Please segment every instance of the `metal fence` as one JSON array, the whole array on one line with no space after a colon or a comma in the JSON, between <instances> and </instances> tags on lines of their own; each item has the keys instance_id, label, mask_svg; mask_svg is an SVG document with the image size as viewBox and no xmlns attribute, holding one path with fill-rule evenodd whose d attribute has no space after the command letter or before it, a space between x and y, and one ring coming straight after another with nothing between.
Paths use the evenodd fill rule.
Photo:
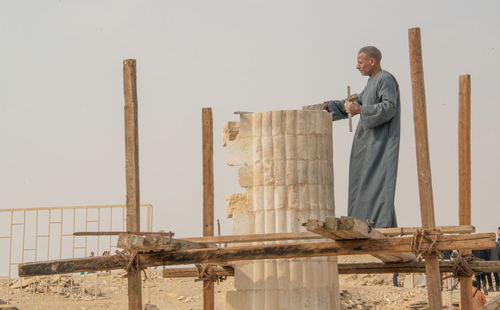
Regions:
<instances>
[{"instance_id":1,"label":"metal fence","mask_svg":"<svg viewBox=\"0 0 500 310\"><path fill-rule=\"evenodd\" d=\"M99 205L91 206L48 207L42 208L8 209L0 210L0 248L2 252L0 256L0 280L3 284L0 288L0 303L23 305L35 301L35 293L48 293L51 285L61 289L61 281L68 281L68 286L64 292L56 292L51 288L56 297L56 303L60 300L59 296L71 297L74 292L81 297L83 293L96 299L100 294L99 286L106 282L110 288L113 276L111 272L89 274L85 273L53 277L38 277L26 279L18 279L17 267L20 263L29 262L104 255L108 255L116 250L117 236L74 236L73 232L100 231L126 231L126 207L122 205ZM152 231L153 208L151 204L141 204L141 231ZM79 277L79 286L77 290L74 289L75 277ZM126 283L125 290L114 293L126 294ZM107 276L107 280L98 280L102 276ZM46 309L38 306L34 309Z\"/></svg>"}]
</instances>

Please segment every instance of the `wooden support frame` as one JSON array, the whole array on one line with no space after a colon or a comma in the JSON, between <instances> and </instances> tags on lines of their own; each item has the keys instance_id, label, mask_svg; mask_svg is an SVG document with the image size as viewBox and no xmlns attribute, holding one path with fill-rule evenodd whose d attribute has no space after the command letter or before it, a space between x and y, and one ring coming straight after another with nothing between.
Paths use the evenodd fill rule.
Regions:
<instances>
[{"instance_id":1,"label":"wooden support frame","mask_svg":"<svg viewBox=\"0 0 500 310\"><path fill-rule=\"evenodd\" d=\"M198 243L194 243L195 249L176 249L168 251L160 247L149 247L148 250L164 250L163 252L141 253L136 257L141 266L155 266L247 260L344 255L357 254L371 254L376 256L409 251L410 238L384 238L390 234L399 235L407 234L408 231L395 229L391 232L377 231L351 231L345 235L323 229L310 229L313 233L272 234L262 235L214 237L213 130L212 110L206 107L202 112L203 164L203 237L178 240L183 244L193 244L188 241L204 243L256 242L254 241L319 239L326 237L338 240L325 242L274 244L251 246L240 246L229 248L205 248ZM427 128L425 93L420 33L420 28L411 28L409 32L410 58L412 83L417 159L422 225L424 229L436 229L435 221ZM140 234L140 203L138 152L138 119L136 75L136 62L132 58L123 61L126 165L127 232ZM459 165L460 184L459 227L474 230L471 224L470 173L470 76L460 76ZM394 264L358 264L340 265L341 272L369 273L422 270L424 266L427 274L429 302L431 309L442 309L442 302L439 273L450 269L449 264L439 263L435 254L425 256L425 264L418 263ZM109 257L96 257L23 264L19 265L19 274L23 276L120 269L127 258L118 255ZM465 250L490 248L494 246L493 234L441 236L436 245L435 250L461 249ZM131 270L128 274L128 287L129 309L142 309L141 275L139 271ZM214 299L213 282L205 283L204 294L204 310L214 310ZM461 279L463 309L469 309L470 297L470 279ZM487 270L496 271L500 268L497 264L482 265L476 261L470 264L479 271ZM161 237L160 234L146 234L145 236ZM113 235L119 232L105 232L101 234ZM230 273L229 268L224 268L221 273ZM431 244L424 240L423 244Z\"/></svg>"},{"instance_id":2,"label":"wooden support frame","mask_svg":"<svg viewBox=\"0 0 500 310\"><path fill-rule=\"evenodd\" d=\"M140 204L139 171L138 128L138 107L136 77L136 61L133 59L126 59L123 62L124 99L125 99L124 113L125 121L125 136L126 198L127 212L126 221L127 231L132 232L136 232L140 231ZM130 270L127 275L128 281L128 310L142 310L142 283L140 270Z\"/></svg>"},{"instance_id":3,"label":"wooden support frame","mask_svg":"<svg viewBox=\"0 0 500 310\"><path fill-rule=\"evenodd\" d=\"M308 257L368 254L385 254L405 252L410 252L412 238L406 237L393 238L318 242L274 244L229 247L225 248L213 248L153 253L141 253L137 255L139 264L144 267L209 263L219 263L226 264L227 262L247 260L274 259ZM122 268L127 259L117 255L105 257L96 257L27 263L19 265L19 273L20 277L38 275L48 275L79 272L103 271ZM435 248L440 251L458 249L486 249L495 247L495 233L484 233L481 234L443 235L435 244ZM430 246L430 242L422 239L422 247Z\"/></svg>"}]
</instances>

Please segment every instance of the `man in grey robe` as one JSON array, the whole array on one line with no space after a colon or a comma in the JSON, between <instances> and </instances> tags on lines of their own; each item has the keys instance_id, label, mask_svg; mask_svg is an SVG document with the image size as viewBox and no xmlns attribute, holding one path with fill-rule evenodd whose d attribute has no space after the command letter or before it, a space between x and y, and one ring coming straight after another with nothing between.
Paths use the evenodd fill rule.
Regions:
<instances>
[{"instance_id":1,"label":"man in grey robe","mask_svg":"<svg viewBox=\"0 0 500 310\"><path fill-rule=\"evenodd\" d=\"M380 62L382 57L380 52L376 47L368 46L359 50L357 58L357 68L362 75L369 76L366 86L357 98L357 102L351 101L346 102L337 100L325 102L324 109L331 113L334 121L347 118L347 110L353 116L359 114L360 119L354 136L351 153L349 171L349 184L348 215L361 220L366 220L374 222L376 227L397 227L394 203L400 139L400 103L399 86L394 76L381 68Z\"/></svg>"}]
</instances>

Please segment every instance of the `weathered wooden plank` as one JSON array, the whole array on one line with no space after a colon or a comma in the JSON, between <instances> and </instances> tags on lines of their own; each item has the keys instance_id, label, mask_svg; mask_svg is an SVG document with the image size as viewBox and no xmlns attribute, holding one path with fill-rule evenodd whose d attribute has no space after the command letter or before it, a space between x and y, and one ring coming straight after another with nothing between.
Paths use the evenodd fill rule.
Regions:
<instances>
[{"instance_id":1,"label":"weathered wooden plank","mask_svg":"<svg viewBox=\"0 0 500 310\"><path fill-rule=\"evenodd\" d=\"M374 262L372 263L360 263L338 264L338 270L339 274L378 274L393 273L397 272L402 273L425 273L425 262L383 263ZM163 278L175 278L198 277L198 270L193 267L186 267L184 268L167 268L163 270ZM500 261L474 261L469 263L469 265L474 272L500 272ZM223 267L214 267L214 273L219 276L234 276L234 268L230 266L225 266ZM440 272L445 273L452 272L454 263L447 261L440 261Z\"/></svg>"},{"instance_id":2,"label":"weathered wooden plank","mask_svg":"<svg viewBox=\"0 0 500 310\"><path fill-rule=\"evenodd\" d=\"M118 248L126 249L132 251L140 251L144 252L149 251L172 251L194 249L207 248L210 244L204 244L178 239L173 239L168 236L160 235L138 235L134 233L130 234L126 233L121 233L118 238L117 247Z\"/></svg>"},{"instance_id":3,"label":"weathered wooden plank","mask_svg":"<svg viewBox=\"0 0 500 310\"><path fill-rule=\"evenodd\" d=\"M433 199L432 182L430 162L426 108L424 79L420 28L410 28L409 33L410 67L411 75L415 136L419 189L422 227L425 229L435 229L434 203ZM425 256L428 294L429 303L431 310L442 310L441 281L437 256Z\"/></svg>"},{"instance_id":4,"label":"weathered wooden plank","mask_svg":"<svg viewBox=\"0 0 500 310\"><path fill-rule=\"evenodd\" d=\"M294 233L277 233L259 234L237 235L218 236L208 237L195 237L181 238L184 240L202 243L211 243L215 244L228 243L242 243L257 242L274 241L297 240L314 240L325 239L321 236L311 232L296 232ZM401 236L414 234L419 227L403 227L401 228L377 228L377 230L387 236ZM436 228L444 234L467 233L475 233L475 227L470 225L463 225L461 226L440 226Z\"/></svg>"},{"instance_id":5,"label":"weathered wooden plank","mask_svg":"<svg viewBox=\"0 0 500 310\"><path fill-rule=\"evenodd\" d=\"M324 237L313 233L307 232L298 232L294 233L277 233L259 234L237 235L216 236L204 237L196 237L180 238L184 240L202 243L210 243L214 244L229 243L248 243L255 242L274 241L297 240L305 240L324 239Z\"/></svg>"},{"instance_id":6,"label":"weathered wooden plank","mask_svg":"<svg viewBox=\"0 0 500 310\"><path fill-rule=\"evenodd\" d=\"M169 268L163 269L163 278L180 278L193 277L197 278L199 275L198 269L193 267L186 267L182 268ZM218 276L234 276L234 268L231 266L218 266L213 268L213 273Z\"/></svg>"},{"instance_id":7,"label":"weathered wooden plank","mask_svg":"<svg viewBox=\"0 0 500 310\"><path fill-rule=\"evenodd\" d=\"M109 231L103 232L105 231L99 232L74 232L73 235L76 236L108 236L119 235L123 233L129 233L131 232L115 231ZM172 232L135 232L132 234L139 235L159 235L172 237L176 234Z\"/></svg>"},{"instance_id":8,"label":"weathered wooden plank","mask_svg":"<svg viewBox=\"0 0 500 310\"><path fill-rule=\"evenodd\" d=\"M214 182L213 159L213 127L212 108L202 108L202 131L203 173L203 236L214 236ZM214 310L215 308L214 283L211 281L203 281L203 310Z\"/></svg>"},{"instance_id":9,"label":"weathered wooden plank","mask_svg":"<svg viewBox=\"0 0 500 310\"><path fill-rule=\"evenodd\" d=\"M334 240L361 239L368 239L373 237L373 228L366 222L358 220L352 217L343 216L339 218L331 217L327 217L325 221L313 220L307 220L306 227L308 231L315 233ZM384 237L384 234L379 233Z\"/></svg>"},{"instance_id":10,"label":"weathered wooden plank","mask_svg":"<svg viewBox=\"0 0 500 310\"><path fill-rule=\"evenodd\" d=\"M409 252L404 252L406 253L402 253L380 254L373 254L371 255L375 257L383 262L387 263L408 262L414 262L416 261L416 257L413 253ZM370 231L370 235L372 239L375 239L390 238L385 235L377 229L373 229ZM359 222L358 225L359 227Z\"/></svg>"},{"instance_id":11,"label":"weathered wooden plank","mask_svg":"<svg viewBox=\"0 0 500 310\"><path fill-rule=\"evenodd\" d=\"M396 272L403 273L425 273L425 262L405 262L403 263L363 263L343 264L339 264L339 274L361 274L384 273L392 273ZM500 261L474 261L469 263L469 266L476 272L494 272L500 270ZM440 268L440 272L444 273L447 272L452 272L454 264L449 261L439 261Z\"/></svg>"},{"instance_id":12,"label":"weathered wooden plank","mask_svg":"<svg viewBox=\"0 0 500 310\"><path fill-rule=\"evenodd\" d=\"M343 216L339 218L327 217L324 222L316 220L308 220L306 226L308 231L315 233L334 240L370 239L377 239L388 238L387 236L372 227L368 222L359 220L352 217ZM390 254L374 254L373 256L384 262L409 262L416 261L415 255L411 253L394 253Z\"/></svg>"},{"instance_id":13,"label":"weathered wooden plank","mask_svg":"<svg viewBox=\"0 0 500 310\"><path fill-rule=\"evenodd\" d=\"M127 231L133 232L140 231L140 200L139 177L139 152L138 129L138 105L136 79L136 63L135 59L125 59L123 63L124 95L125 101L124 111L125 123L125 155L126 177L126 197L127 215L126 219L127 225Z\"/></svg>"},{"instance_id":14,"label":"weathered wooden plank","mask_svg":"<svg viewBox=\"0 0 500 310\"><path fill-rule=\"evenodd\" d=\"M182 240L204 243L212 243L216 244L223 243L240 243L266 241L295 240L305 240L324 239L317 234L309 232L297 232L295 233L277 233L261 234L239 235L215 236L182 238ZM402 227L400 228L377 228L377 230L387 236L399 236L412 235L420 227ZM438 226L437 230L444 234L469 233L475 233L475 227L471 225L457 225L455 226ZM128 233L121 231L109 231L107 232L76 232L72 235L79 236L94 236L117 235L121 233ZM171 232L133 232L137 235L156 235L175 236L175 233Z\"/></svg>"},{"instance_id":15,"label":"weathered wooden plank","mask_svg":"<svg viewBox=\"0 0 500 310\"><path fill-rule=\"evenodd\" d=\"M202 108L202 142L203 164L203 236L214 236L214 182L213 159L213 127L212 108Z\"/></svg>"},{"instance_id":16,"label":"weathered wooden plank","mask_svg":"<svg viewBox=\"0 0 500 310\"><path fill-rule=\"evenodd\" d=\"M125 102L124 110L125 126L125 144L126 188L126 221L127 231L134 232L140 231L140 200L139 177L138 120L138 107L136 77L136 63L135 59L125 59L123 63L124 94ZM128 310L142 310L142 292L141 275L140 271L134 270L128 271Z\"/></svg>"},{"instance_id":17,"label":"weathered wooden plank","mask_svg":"<svg viewBox=\"0 0 500 310\"><path fill-rule=\"evenodd\" d=\"M369 254L384 254L402 252L409 252L412 238L406 237L393 238L318 242L256 245L221 248L213 248L157 253L138 254L139 264L144 267L206 263L216 263L225 264L232 261L305 257ZM125 260L116 255L108 257L70 259L20 264L18 268L20 276L46 275L90 271L99 271L122 268ZM495 247L495 233L484 233L482 234L456 235L442 235L435 245L438 251L451 250L459 248L466 249L487 249ZM430 242L423 240L423 246L429 246Z\"/></svg>"},{"instance_id":18,"label":"weathered wooden plank","mask_svg":"<svg viewBox=\"0 0 500 310\"><path fill-rule=\"evenodd\" d=\"M82 272L105 271L107 270L122 269L128 261L128 260L118 255L114 255L110 256L103 256L68 259L56 260L40 262L27 263L18 265L19 277L41 275L49 275L71 273Z\"/></svg>"},{"instance_id":19,"label":"weathered wooden plank","mask_svg":"<svg viewBox=\"0 0 500 310\"><path fill-rule=\"evenodd\" d=\"M471 143L470 139L471 121L470 117L471 109L471 84L470 75L461 75L459 78L459 105L458 140L459 165L458 169L459 173L459 225L471 225ZM473 310L472 292L472 288L470 284L472 280L470 277L460 277L461 310ZM465 254L471 254L468 250Z\"/></svg>"},{"instance_id":20,"label":"weathered wooden plank","mask_svg":"<svg viewBox=\"0 0 500 310\"><path fill-rule=\"evenodd\" d=\"M334 221L332 226L336 228L326 228L327 224L323 221L317 220L308 220L306 224L307 230L314 233L333 240L345 240L364 239L368 239L370 238L369 234L352 230L343 230L337 229L335 221L337 219L333 219Z\"/></svg>"},{"instance_id":21,"label":"weathered wooden plank","mask_svg":"<svg viewBox=\"0 0 500 310\"><path fill-rule=\"evenodd\" d=\"M470 138L471 122L471 82L470 75L461 75L459 78L459 111L458 132L459 142L458 140L459 150L459 225L471 225L471 142Z\"/></svg>"},{"instance_id":22,"label":"weathered wooden plank","mask_svg":"<svg viewBox=\"0 0 500 310\"><path fill-rule=\"evenodd\" d=\"M402 227L400 228L377 228L377 230L381 232L387 236L394 236L413 235L417 230L422 228L420 227ZM439 226L435 228L444 234L470 233L475 233L475 227L471 225L460 225L456 226Z\"/></svg>"}]
</instances>

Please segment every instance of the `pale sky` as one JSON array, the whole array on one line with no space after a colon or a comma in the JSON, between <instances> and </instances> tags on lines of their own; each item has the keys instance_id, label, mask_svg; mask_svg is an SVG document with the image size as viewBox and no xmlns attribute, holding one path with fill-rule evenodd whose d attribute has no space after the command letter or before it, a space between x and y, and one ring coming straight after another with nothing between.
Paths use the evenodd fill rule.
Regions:
<instances>
[{"instance_id":1,"label":"pale sky","mask_svg":"<svg viewBox=\"0 0 500 310\"><path fill-rule=\"evenodd\" d=\"M351 85L354 92L361 92L367 80L354 68L358 48L367 45L379 46L383 54L382 67L395 75L400 85L402 105L402 133L396 208L400 226L420 226L420 221L407 35L408 28L421 26L436 221L438 225L454 225L458 223L457 121L458 117L458 78L460 74L472 74L472 190L473 222L479 232L494 231L500 224L497 178L500 174L499 122L500 108L498 96L500 60L500 1L218 1L12 1L0 0L0 28L2 67L0 78L0 196L1 208L18 208L77 205L120 204L125 203L122 62L126 58L137 58L140 140L141 201L155 205L154 230L173 230L177 236L201 235L201 107L212 107L214 113L216 217L223 220L222 234L230 234L230 222L225 219L224 195L244 191L237 184L237 168L227 167L221 141L221 129L224 121L239 120L233 111L262 111L290 109L346 96L346 85ZM349 153L353 134L348 132L346 120L334 123L334 150L336 215L346 215Z\"/></svg>"}]
</instances>

